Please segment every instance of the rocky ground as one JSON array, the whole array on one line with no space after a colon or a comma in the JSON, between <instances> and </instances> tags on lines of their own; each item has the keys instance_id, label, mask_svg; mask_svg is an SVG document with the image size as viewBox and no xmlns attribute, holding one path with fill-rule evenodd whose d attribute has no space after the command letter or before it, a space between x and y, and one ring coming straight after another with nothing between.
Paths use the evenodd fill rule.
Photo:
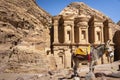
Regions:
<instances>
[{"instance_id":1,"label":"rocky ground","mask_svg":"<svg viewBox=\"0 0 120 80\"><path fill-rule=\"evenodd\" d=\"M0 75L0 80L79 80L74 78L73 77L73 70L71 69L65 69L63 70L51 71L40 73L34 74L36 73L5 73L1 72ZM120 71L117 70L119 69L118 65L120 65L120 61L116 61L118 62L115 62L111 64L107 64L99 65L95 66L95 73L94 71L95 76L94 80L120 80ZM89 70L87 66L83 67L80 69L80 67L78 71L80 80L85 80L85 78ZM4 67L0 67L0 71L5 67L3 66Z\"/></svg>"}]
</instances>

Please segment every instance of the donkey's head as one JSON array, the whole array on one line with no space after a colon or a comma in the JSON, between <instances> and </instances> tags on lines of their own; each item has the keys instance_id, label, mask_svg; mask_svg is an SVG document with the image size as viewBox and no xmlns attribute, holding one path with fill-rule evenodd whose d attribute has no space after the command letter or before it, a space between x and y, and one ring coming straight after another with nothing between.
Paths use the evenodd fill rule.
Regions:
<instances>
[{"instance_id":1,"label":"donkey's head","mask_svg":"<svg viewBox=\"0 0 120 80\"><path fill-rule=\"evenodd\" d=\"M110 46L110 44L111 40L108 40L105 44L105 50L109 50Z\"/></svg>"},{"instance_id":2,"label":"donkey's head","mask_svg":"<svg viewBox=\"0 0 120 80\"><path fill-rule=\"evenodd\" d=\"M110 41L112 40L108 40L105 44L105 54L108 55L109 53L110 51L111 53L112 48L111 50Z\"/></svg>"},{"instance_id":3,"label":"donkey's head","mask_svg":"<svg viewBox=\"0 0 120 80\"><path fill-rule=\"evenodd\" d=\"M104 54L107 54L109 50L110 46L110 41L112 40L108 40L105 44L100 44L96 46L95 47L92 43L91 46L91 51L92 53L96 53L101 56Z\"/></svg>"}]
</instances>

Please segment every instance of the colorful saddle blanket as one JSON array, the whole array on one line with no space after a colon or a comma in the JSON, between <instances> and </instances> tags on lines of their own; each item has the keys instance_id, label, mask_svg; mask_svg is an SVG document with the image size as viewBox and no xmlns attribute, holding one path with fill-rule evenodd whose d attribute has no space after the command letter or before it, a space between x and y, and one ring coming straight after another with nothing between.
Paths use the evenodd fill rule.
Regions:
<instances>
[{"instance_id":1,"label":"colorful saddle blanket","mask_svg":"<svg viewBox=\"0 0 120 80\"><path fill-rule=\"evenodd\" d=\"M83 48L78 48L76 49L74 54L76 55L84 58L84 57L88 57L87 58L89 62L91 60L91 56L89 55L91 55L90 51L90 47L89 45L87 49L86 47L86 50L81 49Z\"/></svg>"},{"instance_id":2,"label":"colorful saddle blanket","mask_svg":"<svg viewBox=\"0 0 120 80\"><path fill-rule=\"evenodd\" d=\"M77 54L82 55L87 55L87 53L80 48L77 48L75 52L76 55L79 55Z\"/></svg>"},{"instance_id":3,"label":"colorful saddle blanket","mask_svg":"<svg viewBox=\"0 0 120 80\"><path fill-rule=\"evenodd\" d=\"M90 54L90 46L87 46L89 47L85 49L87 50L83 50L82 48L77 48L75 51L75 55L86 55Z\"/></svg>"}]
</instances>

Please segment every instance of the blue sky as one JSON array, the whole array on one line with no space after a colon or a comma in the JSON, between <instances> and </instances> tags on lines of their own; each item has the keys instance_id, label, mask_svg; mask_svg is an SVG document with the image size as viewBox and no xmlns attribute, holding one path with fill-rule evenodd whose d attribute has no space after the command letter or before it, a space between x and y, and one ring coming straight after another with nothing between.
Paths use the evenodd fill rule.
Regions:
<instances>
[{"instance_id":1,"label":"blue sky","mask_svg":"<svg viewBox=\"0 0 120 80\"><path fill-rule=\"evenodd\" d=\"M89 6L93 8L98 10L104 14L110 17L114 22L118 22L120 19L120 0L36 0L37 4L43 9L49 13L54 16L58 14L68 5L72 2L83 2Z\"/></svg>"}]
</instances>

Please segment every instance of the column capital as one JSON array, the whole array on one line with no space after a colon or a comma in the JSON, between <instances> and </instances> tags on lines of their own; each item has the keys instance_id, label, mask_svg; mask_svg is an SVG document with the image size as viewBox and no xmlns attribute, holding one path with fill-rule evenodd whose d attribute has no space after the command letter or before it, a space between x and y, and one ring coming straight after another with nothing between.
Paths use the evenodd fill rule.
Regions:
<instances>
[{"instance_id":1,"label":"column capital","mask_svg":"<svg viewBox=\"0 0 120 80\"><path fill-rule=\"evenodd\" d=\"M62 16L53 16L53 20L59 20L61 17Z\"/></svg>"}]
</instances>

